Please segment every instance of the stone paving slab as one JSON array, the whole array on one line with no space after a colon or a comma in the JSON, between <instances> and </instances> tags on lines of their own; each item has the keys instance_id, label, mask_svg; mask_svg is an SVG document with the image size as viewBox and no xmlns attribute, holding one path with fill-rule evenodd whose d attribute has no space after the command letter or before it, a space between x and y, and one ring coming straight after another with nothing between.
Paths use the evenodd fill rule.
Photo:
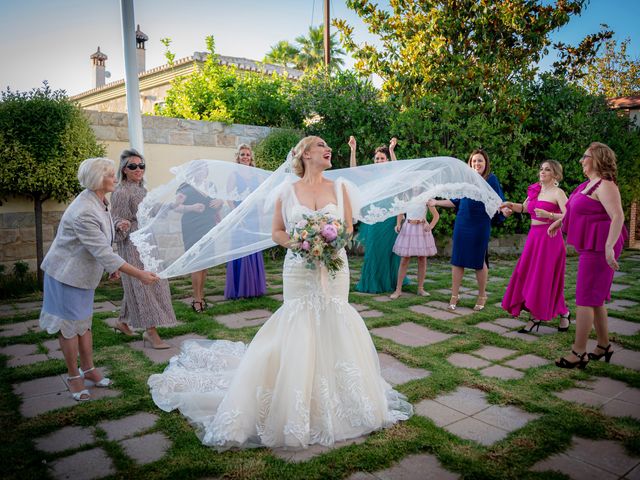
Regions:
<instances>
[{"instance_id":1,"label":"stone paving slab","mask_svg":"<svg viewBox=\"0 0 640 480\"><path fill-rule=\"evenodd\" d=\"M515 318L501 318L494 320L494 323L510 329L517 329L521 328L526 325L526 322L520 320Z\"/></svg>"},{"instance_id":2,"label":"stone paving slab","mask_svg":"<svg viewBox=\"0 0 640 480\"><path fill-rule=\"evenodd\" d=\"M492 405L490 407L474 415L472 417L483 422L510 432L522 428L528 423L540 417L540 415L527 412L513 406L507 405L508 406Z\"/></svg>"},{"instance_id":3,"label":"stone paving slab","mask_svg":"<svg viewBox=\"0 0 640 480\"><path fill-rule=\"evenodd\" d=\"M374 297L373 296L373 300L384 303L394 301L387 295L382 295ZM408 295L406 294L402 293L404 294L402 295Z\"/></svg>"},{"instance_id":4,"label":"stone paving slab","mask_svg":"<svg viewBox=\"0 0 640 480\"><path fill-rule=\"evenodd\" d=\"M283 448L274 449L270 449L270 452L277 457L289 462L299 463L300 462L304 462L329 451L350 445L361 444L365 442L368 436L359 437L335 443L333 446L324 446L317 444L312 445L305 449L299 450L287 450Z\"/></svg>"},{"instance_id":5,"label":"stone paving slab","mask_svg":"<svg viewBox=\"0 0 640 480\"><path fill-rule=\"evenodd\" d=\"M101 448L95 448L87 451L83 451L67 457L64 457L51 463L53 477L57 479L90 480L111 475L116 473L113 463L105 451Z\"/></svg>"},{"instance_id":6,"label":"stone paving slab","mask_svg":"<svg viewBox=\"0 0 640 480\"><path fill-rule=\"evenodd\" d=\"M67 387L61 375L54 375L56 376L44 377L19 383L13 385L14 394L27 398L35 396L61 392L65 391Z\"/></svg>"},{"instance_id":7,"label":"stone paving slab","mask_svg":"<svg viewBox=\"0 0 640 480\"><path fill-rule=\"evenodd\" d=\"M77 448L83 445L94 443L95 439L93 433L93 429L91 428L76 426L67 426L42 437L36 438L34 442L38 450L50 453L54 453Z\"/></svg>"},{"instance_id":8,"label":"stone paving slab","mask_svg":"<svg viewBox=\"0 0 640 480\"><path fill-rule=\"evenodd\" d=\"M524 373L520 371L498 365L494 365L480 370L480 373L485 376L497 378L505 380L516 379L522 378L524 375Z\"/></svg>"},{"instance_id":9,"label":"stone paving slab","mask_svg":"<svg viewBox=\"0 0 640 480\"><path fill-rule=\"evenodd\" d=\"M11 358L6 364L10 367L15 367L29 365L40 362L49 360L49 357L45 354L36 354L34 355L30 355Z\"/></svg>"},{"instance_id":10,"label":"stone paving slab","mask_svg":"<svg viewBox=\"0 0 640 480\"><path fill-rule=\"evenodd\" d=\"M389 339L395 342L403 345L415 347L428 345L440 342L448 339L454 336L433 330L411 322L406 322L397 326L376 328L371 330L371 333L377 336Z\"/></svg>"},{"instance_id":11,"label":"stone paving slab","mask_svg":"<svg viewBox=\"0 0 640 480\"><path fill-rule=\"evenodd\" d=\"M472 417L468 417L446 427L449 432L461 438L478 442L482 445L489 446L507 436L509 432L485 423Z\"/></svg>"},{"instance_id":12,"label":"stone paving slab","mask_svg":"<svg viewBox=\"0 0 640 480\"><path fill-rule=\"evenodd\" d=\"M257 310L252 310L223 315L214 316L215 320L230 328L235 329L257 326L264 324L269 319L272 314L270 311L262 309L255 309Z\"/></svg>"},{"instance_id":13,"label":"stone paving slab","mask_svg":"<svg viewBox=\"0 0 640 480\"><path fill-rule=\"evenodd\" d=\"M426 306L442 310L460 316L464 316L473 314L474 310L466 307L458 306L452 311L448 309L449 304L441 301L429 301Z\"/></svg>"},{"instance_id":14,"label":"stone paving slab","mask_svg":"<svg viewBox=\"0 0 640 480\"><path fill-rule=\"evenodd\" d=\"M273 294L275 295L270 295L269 298L271 298L280 302L284 302L284 298L283 294Z\"/></svg>"},{"instance_id":15,"label":"stone paving slab","mask_svg":"<svg viewBox=\"0 0 640 480\"><path fill-rule=\"evenodd\" d=\"M150 429L154 426L159 417L157 415L145 412L140 412L140 413L128 416L120 419L101 422L97 426L105 431L108 439L113 441L116 440L121 440Z\"/></svg>"},{"instance_id":16,"label":"stone paving slab","mask_svg":"<svg viewBox=\"0 0 640 480\"><path fill-rule=\"evenodd\" d=\"M109 301L105 301L103 302L95 302L93 308L94 313L110 312L117 311L118 307L111 302Z\"/></svg>"},{"instance_id":17,"label":"stone paving slab","mask_svg":"<svg viewBox=\"0 0 640 480\"><path fill-rule=\"evenodd\" d=\"M350 304L356 311L361 312L365 310L368 310L370 307L366 305L356 303L352 303Z\"/></svg>"},{"instance_id":18,"label":"stone paving slab","mask_svg":"<svg viewBox=\"0 0 640 480\"><path fill-rule=\"evenodd\" d=\"M529 354L521 356L504 363L504 365L514 368L518 369L522 369L535 368L541 366L546 365L551 363L551 361L535 355Z\"/></svg>"},{"instance_id":19,"label":"stone paving slab","mask_svg":"<svg viewBox=\"0 0 640 480\"><path fill-rule=\"evenodd\" d=\"M476 357L475 356L461 353L454 353L447 358L448 362L457 367L464 368L471 368L473 369L482 368L490 365L490 362Z\"/></svg>"},{"instance_id":20,"label":"stone paving slab","mask_svg":"<svg viewBox=\"0 0 640 480\"><path fill-rule=\"evenodd\" d=\"M458 411L468 416L473 415L489 407L490 405L486 400L486 395L483 391L462 386L447 394L438 396L435 401L450 408Z\"/></svg>"},{"instance_id":21,"label":"stone paving slab","mask_svg":"<svg viewBox=\"0 0 640 480\"><path fill-rule=\"evenodd\" d=\"M617 365L632 369L638 371L640 370L640 352L629 350L618 350L614 348L614 352L615 352L611 358L611 364ZM594 349L592 348L587 351L591 351ZM603 361L604 359L599 360Z\"/></svg>"},{"instance_id":22,"label":"stone paving slab","mask_svg":"<svg viewBox=\"0 0 640 480\"><path fill-rule=\"evenodd\" d=\"M378 355L382 377L390 384L394 386L414 380L425 378L429 376L432 372L419 368L410 367L401 362L390 355L382 353L378 353Z\"/></svg>"},{"instance_id":23,"label":"stone paving slab","mask_svg":"<svg viewBox=\"0 0 640 480\"><path fill-rule=\"evenodd\" d=\"M360 316L363 318L376 318L383 317L384 313L377 310L367 310L360 312Z\"/></svg>"},{"instance_id":24,"label":"stone paving slab","mask_svg":"<svg viewBox=\"0 0 640 480\"><path fill-rule=\"evenodd\" d=\"M609 309L612 310L625 311L629 308L634 307L638 305L638 303L634 301L622 299L616 299L604 305Z\"/></svg>"},{"instance_id":25,"label":"stone paving slab","mask_svg":"<svg viewBox=\"0 0 640 480\"><path fill-rule=\"evenodd\" d=\"M433 400L427 399L416 404L414 409L416 414L430 419L439 427L443 427L468 417L465 414Z\"/></svg>"},{"instance_id":26,"label":"stone paving slab","mask_svg":"<svg viewBox=\"0 0 640 480\"><path fill-rule=\"evenodd\" d=\"M598 377L592 381L584 382L578 382L578 388L572 388L554 394L558 397L571 402L579 403L598 408L602 406L602 412L606 415L614 417L623 417L627 416L640 419L640 389L631 387L623 382L604 377Z\"/></svg>"},{"instance_id":27,"label":"stone paving slab","mask_svg":"<svg viewBox=\"0 0 640 480\"><path fill-rule=\"evenodd\" d=\"M622 291L630 287L629 286L629 285L620 284L612 283L610 290L612 292L617 292Z\"/></svg>"},{"instance_id":28,"label":"stone paving slab","mask_svg":"<svg viewBox=\"0 0 640 480\"><path fill-rule=\"evenodd\" d=\"M509 329L506 328L489 322L483 322L473 325L476 327L484 330L489 331L496 333L501 334L509 332Z\"/></svg>"},{"instance_id":29,"label":"stone paving slab","mask_svg":"<svg viewBox=\"0 0 640 480\"><path fill-rule=\"evenodd\" d=\"M448 320L455 319L459 317L458 315L451 312L438 309L430 307L423 305L415 305L408 308L415 313L426 315L436 319L444 320Z\"/></svg>"},{"instance_id":30,"label":"stone paving slab","mask_svg":"<svg viewBox=\"0 0 640 480\"><path fill-rule=\"evenodd\" d=\"M618 271L614 272L614 278L619 278L625 275L627 275L627 273L622 271Z\"/></svg>"},{"instance_id":31,"label":"stone paving slab","mask_svg":"<svg viewBox=\"0 0 640 480\"><path fill-rule=\"evenodd\" d=\"M150 347L145 348L143 345L143 341L135 341L128 344L131 348L142 352L154 363L164 363L169 361L174 356L178 355L182 344L186 340L202 340L207 338L200 335L194 334L187 334L176 337L162 339L167 343L171 345L171 348L162 350L157 350Z\"/></svg>"},{"instance_id":32,"label":"stone paving slab","mask_svg":"<svg viewBox=\"0 0 640 480\"><path fill-rule=\"evenodd\" d=\"M154 462L161 459L171 447L171 441L161 433L158 432L128 439L120 442L126 454L138 463L142 465Z\"/></svg>"},{"instance_id":33,"label":"stone paving slab","mask_svg":"<svg viewBox=\"0 0 640 480\"><path fill-rule=\"evenodd\" d=\"M41 331L39 327L39 319L34 319L16 323L6 324L0 326L0 337L7 337L18 336L23 335L30 332L37 332Z\"/></svg>"},{"instance_id":34,"label":"stone paving slab","mask_svg":"<svg viewBox=\"0 0 640 480\"><path fill-rule=\"evenodd\" d=\"M379 480L454 480L459 478L459 476L443 468L435 455L427 454L415 454L406 456L399 462L393 466L387 469L375 472L371 474L372 478ZM348 478L354 479L353 476Z\"/></svg>"},{"instance_id":35,"label":"stone paving slab","mask_svg":"<svg viewBox=\"0 0 640 480\"><path fill-rule=\"evenodd\" d=\"M640 323L633 322L620 319L613 317L608 317L608 329L610 332L617 333L624 335L634 335L640 331Z\"/></svg>"},{"instance_id":36,"label":"stone paving slab","mask_svg":"<svg viewBox=\"0 0 640 480\"><path fill-rule=\"evenodd\" d=\"M514 350L493 346L486 346L478 350L471 352L474 355L479 356L485 359L490 360L501 360L518 352Z\"/></svg>"},{"instance_id":37,"label":"stone paving slab","mask_svg":"<svg viewBox=\"0 0 640 480\"><path fill-rule=\"evenodd\" d=\"M520 333L516 331L511 331L502 335L503 337L508 338L519 339L528 342L535 342L538 338L537 336L529 334L524 333Z\"/></svg>"},{"instance_id":38,"label":"stone paving slab","mask_svg":"<svg viewBox=\"0 0 640 480\"><path fill-rule=\"evenodd\" d=\"M620 443L609 440L595 440L573 437L571 448L562 454L557 454L534 465L531 469L537 471L556 470L566 474L571 478L579 479L592 478L618 478L636 467L640 464L640 457L631 457ZM568 469L572 467L581 467L572 471ZM574 462L566 462L567 458Z\"/></svg>"}]
</instances>

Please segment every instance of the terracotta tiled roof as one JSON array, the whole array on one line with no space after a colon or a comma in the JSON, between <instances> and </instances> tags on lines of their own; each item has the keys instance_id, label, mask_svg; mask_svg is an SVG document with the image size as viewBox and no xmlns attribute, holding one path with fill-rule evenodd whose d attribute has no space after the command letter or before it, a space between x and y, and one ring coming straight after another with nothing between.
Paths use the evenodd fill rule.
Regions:
<instances>
[{"instance_id":1,"label":"terracotta tiled roof","mask_svg":"<svg viewBox=\"0 0 640 480\"><path fill-rule=\"evenodd\" d=\"M107 55L100 51L100 47L98 45L97 51L89 57L92 59L105 60L109 58L108 57Z\"/></svg>"},{"instance_id":2,"label":"terracotta tiled roof","mask_svg":"<svg viewBox=\"0 0 640 480\"><path fill-rule=\"evenodd\" d=\"M609 104L612 109L640 109L640 95L636 95L632 96L628 96L613 98L607 100Z\"/></svg>"}]
</instances>

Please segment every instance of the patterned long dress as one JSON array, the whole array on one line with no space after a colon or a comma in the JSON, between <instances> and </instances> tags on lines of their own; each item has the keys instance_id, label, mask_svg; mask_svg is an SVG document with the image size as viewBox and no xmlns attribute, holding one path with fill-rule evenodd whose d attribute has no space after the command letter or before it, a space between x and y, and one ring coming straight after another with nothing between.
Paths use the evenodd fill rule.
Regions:
<instances>
[{"instance_id":1,"label":"patterned long dress","mask_svg":"<svg viewBox=\"0 0 640 480\"><path fill-rule=\"evenodd\" d=\"M124 296L120 313L119 321L127 324L134 328L146 329L159 326L172 326L177 323L171 300L169 285L167 279L160 280L151 285L144 285L139 280L127 275L121 275L124 292ZM128 220L132 225L126 234L116 230L116 241L119 255L128 263L140 269L144 268L136 248L129 238L129 234L138 229L137 214L138 206L147 193L146 189L139 184L123 180L117 187L111 197L112 208L111 213L117 227L119 221Z\"/></svg>"}]
</instances>

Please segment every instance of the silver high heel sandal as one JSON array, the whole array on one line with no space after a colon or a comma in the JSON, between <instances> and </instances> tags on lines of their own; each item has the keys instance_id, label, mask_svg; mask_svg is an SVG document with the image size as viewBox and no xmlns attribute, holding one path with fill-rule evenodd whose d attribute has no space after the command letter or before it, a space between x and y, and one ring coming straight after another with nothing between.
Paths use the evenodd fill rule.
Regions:
<instances>
[{"instance_id":1,"label":"silver high heel sandal","mask_svg":"<svg viewBox=\"0 0 640 480\"><path fill-rule=\"evenodd\" d=\"M85 377L85 374L91 372L95 370L95 366L85 371L79 369L80 374L79 376L83 378L86 386L94 386L100 388L107 388L111 386L113 382L107 377L103 377L100 381L96 382Z\"/></svg>"},{"instance_id":2,"label":"silver high heel sandal","mask_svg":"<svg viewBox=\"0 0 640 480\"><path fill-rule=\"evenodd\" d=\"M77 392L70 392L73 399L78 402L83 401L87 401L91 399L91 395L88 389L83 389ZM68 376L67 381L75 380L83 378L82 371L80 375L74 376ZM69 385L70 388L70 382Z\"/></svg>"}]
</instances>

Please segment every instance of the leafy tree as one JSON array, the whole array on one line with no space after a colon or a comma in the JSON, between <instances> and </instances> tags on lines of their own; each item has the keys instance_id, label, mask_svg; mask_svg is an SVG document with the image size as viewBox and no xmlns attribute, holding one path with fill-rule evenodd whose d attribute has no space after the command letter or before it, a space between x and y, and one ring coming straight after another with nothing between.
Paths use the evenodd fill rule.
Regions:
<instances>
[{"instance_id":1,"label":"leafy tree","mask_svg":"<svg viewBox=\"0 0 640 480\"><path fill-rule=\"evenodd\" d=\"M326 69L321 68L308 73L298 82L291 104L295 112L295 116L303 119L305 135L320 135L333 149L333 165L339 167L348 167L350 150L347 144L350 135L356 136L358 143L358 158L372 158L374 148L389 141L389 123L395 112L390 103L383 101L378 90L367 80L363 79L354 72L346 71L331 73Z\"/></svg>"},{"instance_id":2,"label":"leafy tree","mask_svg":"<svg viewBox=\"0 0 640 480\"><path fill-rule=\"evenodd\" d=\"M156 108L156 113L165 116L201 120L273 126L286 126L290 124L289 115L290 111L289 98L293 84L286 77L275 74L270 76L250 72L246 73L239 73L235 66L221 66L215 51L215 41L210 35L206 40L209 53L202 67L188 76L178 78L173 81L165 99L164 105Z\"/></svg>"},{"instance_id":3,"label":"leafy tree","mask_svg":"<svg viewBox=\"0 0 640 480\"><path fill-rule=\"evenodd\" d=\"M296 68L306 70L316 68L324 65L324 28L322 24L317 27L309 27L308 36L298 36L295 40L299 45L299 52L296 58ZM330 59L330 67L338 70L344 65L344 61L339 57L344 56L345 52L338 46L338 42L334 33L330 35L329 43Z\"/></svg>"},{"instance_id":4,"label":"leafy tree","mask_svg":"<svg viewBox=\"0 0 640 480\"><path fill-rule=\"evenodd\" d=\"M294 146L295 146L303 136L299 130L287 129L275 129L257 144L254 152L257 167L268 170L275 171L286 159L288 154Z\"/></svg>"},{"instance_id":5,"label":"leafy tree","mask_svg":"<svg viewBox=\"0 0 640 480\"><path fill-rule=\"evenodd\" d=\"M620 43L619 48L616 40L612 39L606 42L603 54L597 57L584 68L584 74L578 82L591 94L602 95L608 98L636 95L640 94L640 58L630 59L627 50L630 41L629 37Z\"/></svg>"},{"instance_id":6,"label":"leafy tree","mask_svg":"<svg viewBox=\"0 0 640 480\"><path fill-rule=\"evenodd\" d=\"M26 92L14 92L8 89L2 93L0 101L0 197L27 196L34 200L38 278L42 284L42 273L39 268L43 258L42 217L42 205L48 198L62 202L67 201L81 190L77 178L77 170L81 161L87 158L104 155L105 147L97 143L95 135L80 108L69 101L65 92L60 90L52 91L46 82L43 87Z\"/></svg>"},{"instance_id":7,"label":"leafy tree","mask_svg":"<svg viewBox=\"0 0 640 480\"><path fill-rule=\"evenodd\" d=\"M500 100L512 82L534 78L537 64L550 45L549 34L567 23L571 16L580 13L587 0L564 0L549 6L546 2L530 0L508 0L497 2L473 0L393 0L389 11L380 7L371 0L348 0L347 5L357 13L368 26L370 32L379 36L382 46L378 48L369 44L357 45L353 38L353 29L343 19L333 22L341 32L343 43L356 60L355 69L366 75L376 73L383 78L385 91L407 104L416 96L447 90L470 101L476 101L488 97Z\"/></svg>"},{"instance_id":8,"label":"leafy tree","mask_svg":"<svg viewBox=\"0 0 640 480\"><path fill-rule=\"evenodd\" d=\"M584 77L586 75L585 68L593 62L599 50L604 42L612 38L614 32L608 29L607 24L602 24L600 32L588 35L576 46L565 44L561 42L554 44L554 48L558 50L559 59L553 63L554 70L554 74L559 77L563 77L574 81Z\"/></svg>"},{"instance_id":9,"label":"leafy tree","mask_svg":"<svg viewBox=\"0 0 640 480\"><path fill-rule=\"evenodd\" d=\"M300 52L298 48L286 40L282 40L271 47L271 49L264 58L264 62L287 67L293 67L296 65L297 57Z\"/></svg>"},{"instance_id":10,"label":"leafy tree","mask_svg":"<svg viewBox=\"0 0 640 480\"><path fill-rule=\"evenodd\" d=\"M265 57L264 61L288 67L292 66L301 70L312 70L316 68L324 66L324 29L322 24L317 27L310 27L307 36L301 35L296 38L297 45L294 45L285 40L283 40L274 45ZM330 66L338 71L344 64L342 57L346 53L339 47L335 32L330 37Z\"/></svg>"}]
</instances>

